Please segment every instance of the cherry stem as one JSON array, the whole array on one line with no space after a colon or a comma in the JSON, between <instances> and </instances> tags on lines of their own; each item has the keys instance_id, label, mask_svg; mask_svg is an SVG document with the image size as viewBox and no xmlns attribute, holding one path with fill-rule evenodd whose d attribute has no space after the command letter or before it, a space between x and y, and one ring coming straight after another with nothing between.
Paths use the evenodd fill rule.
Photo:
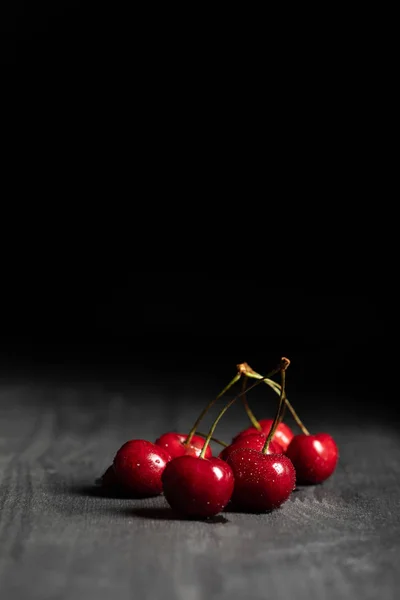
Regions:
<instances>
[{"instance_id":1,"label":"cherry stem","mask_svg":"<svg viewBox=\"0 0 400 600\"><path fill-rule=\"evenodd\" d=\"M280 398L277 411L275 417L268 435L261 453L265 454L269 453L268 452L269 446L272 439L281 420L282 415L285 407L285 390L286 370L289 365L289 361L283 357L281 363L281 387Z\"/></svg>"},{"instance_id":2,"label":"cherry stem","mask_svg":"<svg viewBox=\"0 0 400 600\"><path fill-rule=\"evenodd\" d=\"M218 439L214 437L209 438L214 442L224 447L228 447L229 444ZM197 435L201 436L199 437L207 438L207 434L197 431Z\"/></svg>"},{"instance_id":3,"label":"cherry stem","mask_svg":"<svg viewBox=\"0 0 400 600\"><path fill-rule=\"evenodd\" d=\"M256 430L261 432L262 428L260 424L251 409L248 403L247 396L245 393L242 398L242 400L245 410L250 421L253 426ZM245 392L247 385L247 380L248 378L246 374L243 379L242 386L242 391Z\"/></svg>"},{"instance_id":4,"label":"cherry stem","mask_svg":"<svg viewBox=\"0 0 400 600\"><path fill-rule=\"evenodd\" d=\"M214 399L210 401L200 414L196 420L192 428L189 433L187 438L184 444L185 446L189 446L194 435L195 435L197 428L202 420L206 414L219 399L241 378L241 373L237 373L231 381Z\"/></svg>"},{"instance_id":5,"label":"cherry stem","mask_svg":"<svg viewBox=\"0 0 400 600\"><path fill-rule=\"evenodd\" d=\"M207 448L212 437L216 427L218 423L227 410L233 405L236 400L244 395L246 391L243 391L229 401L221 410L211 427L207 436L205 443L199 456L199 458L204 459ZM247 392L249 391L258 385L263 381L263 377L247 389Z\"/></svg>"},{"instance_id":6,"label":"cherry stem","mask_svg":"<svg viewBox=\"0 0 400 600\"><path fill-rule=\"evenodd\" d=\"M247 378L250 377L257 378L261 377L252 369L249 364L245 362L237 365L238 372L243 376L244 376L244 380L242 388L244 390L247 384ZM262 428L259 422L250 408L246 396L243 396L243 404L248 417L250 421L254 427L257 431L262 432ZM269 373L266 377L270 377L279 371L279 367Z\"/></svg>"},{"instance_id":7,"label":"cherry stem","mask_svg":"<svg viewBox=\"0 0 400 600\"><path fill-rule=\"evenodd\" d=\"M294 420L301 430L305 435L310 435L309 430L305 426L296 412L294 408L285 395L285 404L289 410ZM269 385L279 396L281 391L281 387L278 383L268 379L264 379L265 383Z\"/></svg>"},{"instance_id":8,"label":"cherry stem","mask_svg":"<svg viewBox=\"0 0 400 600\"><path fill-rule=\"evenodd\" d=\"M301 430L305 435L310 435L309 430L305 426L296 412L294 408L285 395L285 404L289 410L293 418ZM276 381L271 380L268 376L263 378L265 383L275 391L279 396L281 393L281 387ZM262 378L262 376L251 369L247 374L248 377L258 379ZM281 421L283 417L283 413L281 419Z\"/></svg>"}]
</instances>

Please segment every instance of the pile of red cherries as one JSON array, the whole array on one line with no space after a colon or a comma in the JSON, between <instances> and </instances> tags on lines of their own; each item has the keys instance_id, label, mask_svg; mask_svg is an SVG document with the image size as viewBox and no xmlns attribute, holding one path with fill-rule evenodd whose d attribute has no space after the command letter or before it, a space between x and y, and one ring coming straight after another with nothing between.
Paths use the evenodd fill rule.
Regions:
<instances>
[{"instance_id":1,"label":"pile of red cherries","mask_svg":"<svg viewBox=\"0 0 400 600\"><path fill-rule=\"evenodd\" d=\"M205 407L188 434L169 432L162 435L154 443L141 439L129 440L118 450L111 465L99 480L102 488L118 491L135 498L151 497L163 494L173 510L188 517L197 518L208 518L218 514L230 503L238 511L259 513L274 510L287 501L297 484L316 484L325 481L335 470L338 459L338 448L332 437L326 433L310 434L303 424L286 396L286 370L291 362L286 358L282 358L278 367L265 377L258 374L246 363L239 364L236 376L220 394ZM219 442L213 436L217 424L227 410L239 398L241 398L252 425L237 434L229 445ZM257 421L248 404L246 393L260 383L266 383L280 396L275 418ZM206 436L196 434L199 423L213 404L227 392L241 378L243 390L223 407ZM288 408L303 433L295 434L283 420L283 416ZM212 439L225 446L218 457L213 456L209 444ZM270 378L278 373L282 376L280 384ZM247 387L249 378L257 380L251 387Z\"/></svg>"}]
</instances>

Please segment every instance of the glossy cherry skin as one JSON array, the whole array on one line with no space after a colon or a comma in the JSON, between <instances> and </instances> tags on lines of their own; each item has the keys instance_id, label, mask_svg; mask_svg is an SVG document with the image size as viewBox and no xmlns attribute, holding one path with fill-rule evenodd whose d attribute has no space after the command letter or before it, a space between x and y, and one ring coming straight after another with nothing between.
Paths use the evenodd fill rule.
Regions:
<instances>
[{"instance_id":1,"label":"glossy cherry skin","mask_svg":"<svg viewBox=\"0 0 400 600\"><path fill-rule=\"evenodd\" d=\"M254 433L240 437L234 442L222 450L218 457L226 461L232 452L233 452L240 448L250 448L261 452L265 444L266 438L265 434L258 433ZM268 448L268 454L275 453L277 454L282 453L282 448L278 442L271 441Z\"/></svg>"},{"instance_id":2,"label":"glossy cherry skin","mask_svg":"<svg viewBox=\"0 0 400 600\"><path fill-rule=\"evenodd\" d=\"M158 495L162 493L162 487L161 476L167 464L171 461L171 457L166 450L146 440L130 440L123 445L118 451L114 459L113 463L117 479L120 485L126 490L136 497L149 497Z\"/></svg>"},{"instance_id":3,"label":"glossy cherry skin","mask_svg":"<svg viewBox=\"0 0 400 600\"><path fill-rule=\"evenodd\" d=\"M173 458L184 455L199 456L204 445L205 441L202 437L195 435L192 438L189 446L185 446L184 442L188 439L188 434L181 434L173 432L162 434L155 442L155 444L165 449L170 455ZM205 454L205 458L212 458L212 451L209 445Z\"/></svg>"},{"instance_id":4,"label":"glossy cherry skin","mask_svg":"<svg viewBox=\"0 0 400 600\"><path fill-rule=\"evenodd\" d=\"M285 454L291 459L296 470L296 476L298 484L314 484L322 482L332 475L337 465L339 454L337 445L331 436L326 433L320 433L313 435L309 435L301 434L294 436Z\"/></svg>"},{"instance_id":5,"label":"glossy cherry skin","mask_svg":"<svg viewBox=\"0 0 400 600\"><path fill-rule=\"evenodd\" d=\"M232 470L225 461L215 457L204 459L186 455L174 459L168 464L162 475L162 481L165 496L172 509L186 516L206 518L216 515L223 510L230 500L234 486L234 480Z\"/></svg>"},{"instance_id":6,"label":"glossy cherry skin","mask_svg":"<svg viewBox=\"0 0 400 600\"><path fill-rule=\"evenodd\" d=\"M296 474L292 462L284 454L265 454L252 449L238 449L229 456L227 464L231 466L234 475L235 483L232 499L232 505L246 512L263 512L278 508L288 499L295 487L296 481Z\"/></svg>"},{"instance_id":7,"label":"glossy cherry skin","mask_svg":"<svg viewBox=\"0 0 400 600\"><path fill-rule=\"evenodd\" d=\"M294 434L290 427L284 423L282 421L277 427L276 431L273 438L273 441L277 441L282 447L285 453L289 444L293 438ZM263 419L259 421L262 428L262 432L267 436L272 426L273 419ZM255 427L250 427L237 434L233 439L233 443L240 437L250 434L259 433Z\"/></svg>"}]
</instances>

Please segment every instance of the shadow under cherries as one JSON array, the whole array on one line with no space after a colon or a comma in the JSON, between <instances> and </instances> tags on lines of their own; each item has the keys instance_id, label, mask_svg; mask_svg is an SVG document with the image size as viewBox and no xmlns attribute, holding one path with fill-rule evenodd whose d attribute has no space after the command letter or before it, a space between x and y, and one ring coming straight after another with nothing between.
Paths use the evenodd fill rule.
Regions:
<instances>
[{"instance_id":1,"label":"shadow under cherries","mask_svg":"<svg viewBox=\"0 0 400 600\"><path fill-rule=\"evenodd\" d=\"M95 484L74 484L69 486L68 490L71 494L81 496L86 496L102 498L115 499L138 500L148 498L141 496L137 496L120 489L116 488L105 488L99 485Z\"/></svg>"},{"instance_id":2,"label":"shadow under cherries","mask_svg":"<svg viewBox=\"0 0 400 600\"><path fill-rule=\"evenodd\" d=\"M169 507L139 507L137 508L122 509L127 515L147 519L167 521L186 521L199 522L207 524L224 524L230 521L222 515L217 515L213 517L204 518L185 516L178 513Z\"/></svg>"},{"instance_id":3,"label":"shadow under cherries","mask_svg":"<svg viewBox=\"0 0 400 600\"><path fill-rule=\"evenodd\" d=\"M169 521L193 521L209 524L220 524L229 523L228 519L221 515L216 515L215 517L203 518L185 516L178 513L168 506L128 506L124 507L110 507L106 510L115 514L125 514L126 516L152 520ZM158 500L164 496L145 497L132 495L121 490L109 488L104 488L96 484L73 484L68 487L68 493L74 495L85 497L102 498L117 500L138 501Z\"/></svg>"}]
</instances>

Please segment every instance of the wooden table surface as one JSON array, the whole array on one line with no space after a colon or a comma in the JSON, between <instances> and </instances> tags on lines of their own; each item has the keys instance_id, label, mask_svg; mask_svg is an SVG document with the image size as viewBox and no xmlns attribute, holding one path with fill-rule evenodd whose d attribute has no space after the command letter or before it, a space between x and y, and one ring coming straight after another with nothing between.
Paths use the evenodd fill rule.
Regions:
<instances>
[{"instance_id":1,"label":"wooden table surface","mask_svg":"<svg viewBox=\"0 0 400 600\"><path fill-rule=\"evenodd\" d=\"M0 384L0 598L6 600L116 600L149 599L181 600L306 599L390 600L398 597L400 582L400 440L395 427L335 423L329 429L340 446L341 460L335 475L322 485L300 488L281 509L266 515L248 515L226 511L210 522L180 520L172 516L164 499L133 500L99 496L92 482L109 464L121 443L138 436L153 440L165 430L187 430L205 401L201 392L190 390L188 385L172 389L167 382L119 387L97 382L61 381L51 382L4 380ZM236 406L217 430L221 439L228 439L245 424L242 413ZM322 425L330 427L327 417Z\"/></svg>"}]
</instances>

